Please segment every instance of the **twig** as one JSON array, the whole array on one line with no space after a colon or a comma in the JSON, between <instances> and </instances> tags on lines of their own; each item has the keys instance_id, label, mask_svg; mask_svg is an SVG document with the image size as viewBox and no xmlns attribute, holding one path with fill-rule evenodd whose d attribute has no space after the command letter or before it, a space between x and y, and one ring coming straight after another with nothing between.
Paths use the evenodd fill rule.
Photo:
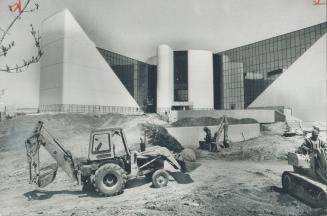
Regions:
<instances>
[{"instance_id":1,"label":"twig","mask_svg":"<svg viewBox=\"0 0 327 216\"><path fill-rule=\"evenodd\" d=\"M6 68L0 68L1 73L2 72L13 73L19 73L27 70L30 64L37 63L40 59L43 54L43 53L40 47L40 40L41 38L38 31L36 32L32 24L31 25L31 29L30 33L31 33L34 39L34 44L37 49L37 55L30 58L26 60L23 60L23 64L19 65L17 63L14 67L10 67L6 64ZM29 5L31 0L27 0L27 1L20 13L17 15L9 25L6 30L0 29L4 32L3 33L0 40L0 45L1 45L4 40L5 37L16 21L20 19L23 13L32 12L39 9L39 4L35 2L35 8L28 10L26 10L28 5ZM0 57L2 56L6 56L9 49L11 49L14 45L14 41L6 46L2 45L0 47L2 52L0 52Z\"/></svg>"},{"instance_id":2,"label":"twig","mask_svg":"<svg viewBox=\"0 0 327 216\"><path fill-rule=\"evenodd\" d=\"M8 32L17 20L20 19L21 16L24 12L29 4L31 0L27 0L27 1L21 12L17 15L9 25L5 31L4 32L0 40L0 45L1 45L4 39Z\"/></svg>"}]
</instances>

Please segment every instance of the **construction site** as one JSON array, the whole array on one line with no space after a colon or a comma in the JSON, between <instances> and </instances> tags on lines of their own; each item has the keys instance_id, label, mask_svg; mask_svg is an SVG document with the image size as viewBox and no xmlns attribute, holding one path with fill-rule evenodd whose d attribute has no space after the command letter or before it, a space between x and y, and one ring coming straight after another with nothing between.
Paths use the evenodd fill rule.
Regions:
<instances>
[{"instance_id":1,"label":"construction site","mask_svg":"<svg viewBox=\"0 0 327 216\"><path fill-rule=\"evenodd\" d=\"M150 216L154 215L291 216L314 216L327 215L327 164L326 123L327 117L326 58L327 26L325 0L299 0L249 1L233 0L125 1L103 0L94 1L56 0L0 0L0 164L0 216L35 215L61 216L116 215Z\"/></svg>"},{"instance_id":2,"label":"construction site","mask_svg":"<svg viewBox=\"0 0 327 216\"><path fill-rule=\"evenodd\" d=\"M140 115L102 114L66 114L37 114L20 116L1 122L1 148L0 157L1 163L6 165L1 167L1 186L0 191L1 215L152 215L323 215L327 212L322 208L316 208L298 199L283 189L281 178L283 171L292 171L292 166L288 165L287 158L288 152L294 152L303 142L304 136L297 127L297 135L291 136L285 136L288 124L283 122L260 124L260 133L258 137L242 141L230 143L229 148L222 148L215 152L211 152L205 149L181 147L181 144L167 133L167 129L176 128L189 125L194 127L198 123L212 126L215 120L220 122L221 119L206 118L196 119L186 119L170 124L161 120L156 114ZM185 163L186 172L180 173L169 172L169 184L165 187L155 188L151 180L144 175L128 180L123 191L116 195L108 197L93 190L82 190L82 186L68 176L63 169L59 169L56 177L53 182L46 187L40 188L34 184L30 185L29 171L24 143L31 135L38 121L42 121L48 132L68 151L76 158L88 157L88 151L90 131L95 128L114 128L121 127L125 134L130 149L140 152L140 138L144 139L144 130L151 134L151 128L155 128L152 132L164 142L163 146L169 148L170 152L180 153ZM43 167L51 162L51 158L47 155L40 151L40 159ZM151 148L151 135L146 141L145 149ZM243 120L230 119L229 127ZM197 141L204 141L206 136L204 132ZM255 122L255 120L244 119L244 123ZM321 135L323 139L326 133L322 129ZM152 141L157 139L152 136Z\"/></svg>"}]
</instances>

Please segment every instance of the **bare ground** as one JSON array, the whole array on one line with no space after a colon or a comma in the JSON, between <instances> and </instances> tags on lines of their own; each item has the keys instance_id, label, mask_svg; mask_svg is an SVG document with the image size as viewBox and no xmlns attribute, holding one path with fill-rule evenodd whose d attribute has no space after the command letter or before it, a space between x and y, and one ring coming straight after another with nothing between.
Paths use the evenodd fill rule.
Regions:
<instances>
[{"instance_id":1,"label":"bare ground","mask_svg":"<svg viewBox=\"0 0 327 216\"><path fill-rule=\"evenodd\" d=\"M77 215L139 215L270 215L327 215L326 209L313 209L280 190L282 171L291 169L285 160L279 160L275 157L269 158L265 157L273 148L266 153L264 148L259 147L262 142L264 147L274 146L277 150L284 143L283 149L279 155L283 155L284 150L291 149L302 143L300 137L288 140L273 133L266 133L261 137L254 140L235 144L232 149L222 152L217 155L203 151L197 151L198 161L187 165L194 170L184 176L179 176L176 181L172 178L167 187L158 189L152 188L151 183L142 178L129 181L124 193L118 196L105 198L91 192L82 192L81 187L72 182L61 170L54 182L42 190L28 184L28 173L25 152L24 141L28 136L33 128L31 128L38 119L44 120L53 133L60 138L63 142L73 153L84 154L84 150L80 150L87 142L89 130L94 127L113 126L121 125L129 131L135 143L139 135L138 122L147 122L163 124L153 116L123 116L107 115L103 116L77 115L69 116L49 115L41 116L27 116L8 122L2 122L0 126L0 184L0 215L66 215L70 216ZM255 156L250 155L251 149L259 149ZM244 152L248 152L250 156L244 157ZM286 143L294 143L290 148Z\"/></svg>"}]
</instances>

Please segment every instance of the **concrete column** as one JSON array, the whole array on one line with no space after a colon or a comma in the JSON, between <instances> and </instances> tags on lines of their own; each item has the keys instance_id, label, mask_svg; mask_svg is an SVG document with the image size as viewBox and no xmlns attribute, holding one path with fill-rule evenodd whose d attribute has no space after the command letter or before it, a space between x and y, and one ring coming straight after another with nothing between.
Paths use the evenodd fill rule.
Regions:
<instances>
[{"instance_id":1,"label":"concrete column","mask_svg":"<svg viewBox=\"0 0 327 216\"><path fill-rule=\"evenodd\" d=\"M214 109L213 80L213 53L209 51L199 50L188 50L188 88L189 102L193 104L193 109Z\"/></svg>"},{"instance_id":2,"label":"concrete column","mask_svg":"<svg viewBox=\"0 0 327 216\"><path fill-rule=\"evenodd\" d=\"M157 51L158 58L157 73L157 112L159 113L163 113L167 111L170 111L173 101L173 50L167 45L159 45Z\"/></svg>"}]
</instances>

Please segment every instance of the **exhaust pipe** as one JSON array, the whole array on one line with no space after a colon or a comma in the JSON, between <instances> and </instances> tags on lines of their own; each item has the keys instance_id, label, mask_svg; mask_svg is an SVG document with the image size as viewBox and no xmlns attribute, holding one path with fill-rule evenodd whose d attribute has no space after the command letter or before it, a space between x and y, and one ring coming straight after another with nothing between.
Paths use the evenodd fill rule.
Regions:
<instances>
[{"instance_id":1,"label":"exhaust pipe","mask_svg":"<svg viewBox=\"0 0 327 216\"><path fill-rule=\"evenodd\" d=\"M142 138L140 138L140 151L143 152L146 150L146 134L144 131L144 142Z\"/></svg>"}]
</instances>

